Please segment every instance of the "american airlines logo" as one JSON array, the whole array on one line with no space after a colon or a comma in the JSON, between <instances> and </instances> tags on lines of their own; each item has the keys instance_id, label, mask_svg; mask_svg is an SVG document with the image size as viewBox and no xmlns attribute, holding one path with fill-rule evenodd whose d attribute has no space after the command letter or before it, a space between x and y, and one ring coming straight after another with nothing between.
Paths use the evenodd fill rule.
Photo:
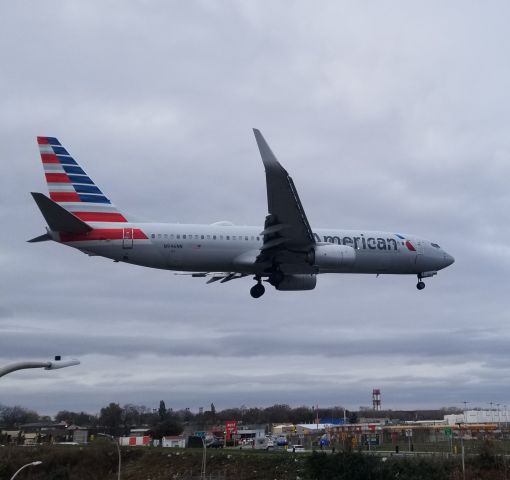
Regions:
<instances>
[{"instance_id":1,"label":"american airlines logo","mask_svg":"<svg viewBox=\"0 0 510 480\"><path fill-rule=\"evenodd\" d=\"M347 236L342 237L325 235L322 237L316 233L313 233L314 237L317 242L334 243L336 244L349 246L355 249L372 250L385 250L398 251L398 241L392 238L372 237L365 237L363 233L353 237ZM407 240L406 245L409 250L415 251L414 246Z\"/></svg>"}]
</instances>

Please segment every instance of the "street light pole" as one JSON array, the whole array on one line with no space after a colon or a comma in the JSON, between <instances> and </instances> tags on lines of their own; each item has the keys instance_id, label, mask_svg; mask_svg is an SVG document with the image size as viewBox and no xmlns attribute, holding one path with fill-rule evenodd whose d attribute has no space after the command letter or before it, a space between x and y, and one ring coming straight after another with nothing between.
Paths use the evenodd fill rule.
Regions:
<instances>
[{"instance_id":1,"label":"street light pole","mask_svg":"<svg viewBox=\"0 0 510 480\"><path fill-rule=\"evenodd\" d=\"M24 469L30 466L36 466L42 464L42 461L35 461L24 465L16 471L10 480L12 480Z\"/></svg>"},{"instance_id":2,"label":"street light pole","mask_svg":"<svg viewBox=\"0 0 510 480\"><path fill-rule=\"evenodd\" d=\"M462 464L462 468L463 480L465 480L465 454L463 438L462 425L462 423L458 423L459 427L461 442L461 452Z\"/></svg>"},{"instance_id":3,"label":"street light pole","mask_svg":"<svg viewBox=\"0 0 510 480\"><path fill-rule=\"evenodd\" d=\"M61 361L59 356L56 356L54 361L47 361L43 362L37 361L31 361L12 363L0 368L0 377L8 374L18 370L34 368L43 368L46 370L53 370L67 367L80 364L80 361L73 359L65 361Z\"/></svg>"},{"instance_id":4,"label":"street light pole","mask_svg":"<svg viewBox=\"0 0 510 480\"><path fill-rule=\"evenodd\" d=\"M205 436L202 436L203 450L202 466L201 471L201 479L205 480L206 478L206 443Z\"/></svg>"},{"instance_id":5,"label":"street light pole","mask_svg":"<svg viewBox=\"0 0 510 480\"><path fill-rule=\"evenodd\" d=\"M105 437L111 440L115 445L117 449L118 455L118 472L117 479L120 480L121 478L121 451L119 445L119 444L115 438L111 435L104 433L99 433L96 435Z\"/></svg>"}]
</instances>

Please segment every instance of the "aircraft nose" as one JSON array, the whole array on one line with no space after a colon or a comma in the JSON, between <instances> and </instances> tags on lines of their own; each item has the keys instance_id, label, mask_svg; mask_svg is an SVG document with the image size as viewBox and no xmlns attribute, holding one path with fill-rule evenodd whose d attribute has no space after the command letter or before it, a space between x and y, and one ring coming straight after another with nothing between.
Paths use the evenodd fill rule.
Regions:
<instances>
[{"instance_id":1,"label":"aircraft nose","mask_svg":"<svg viewBox=\"0 0 510 480\"><path fill-rule=\"evenodd\" d=\"M449 254L445 252L444 253L444 268L449 266L453 264L455 261L454 257Z\"/></svg>"}]
</instances>

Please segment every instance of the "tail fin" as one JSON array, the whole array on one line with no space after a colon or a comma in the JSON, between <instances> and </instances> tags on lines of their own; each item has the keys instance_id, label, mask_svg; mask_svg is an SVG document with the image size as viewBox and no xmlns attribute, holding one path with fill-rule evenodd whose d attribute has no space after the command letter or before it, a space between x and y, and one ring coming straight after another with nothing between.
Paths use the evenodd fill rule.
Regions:
<instances>
[{"instance_id":1,"label":"tail fin","mask_svg":"<svg viewBox=\"0 0 510 480\"><path fill-rule=\"evenodd\" d=\"M110 201L95 184L85 172L63 147L55 137L37 137L43 166L51 200L85 222L127 222L125 217ZM38 200L34 197L40 208Z\"/></svg>"}]
</instances>

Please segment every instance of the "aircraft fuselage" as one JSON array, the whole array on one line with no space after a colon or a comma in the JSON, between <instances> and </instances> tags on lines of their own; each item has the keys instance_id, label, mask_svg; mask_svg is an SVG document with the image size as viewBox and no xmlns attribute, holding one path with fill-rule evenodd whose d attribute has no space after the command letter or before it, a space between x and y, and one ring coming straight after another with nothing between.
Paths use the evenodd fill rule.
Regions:
<instances>
[{"instance_id":1,"label":"aircraft fuselage","mask_svg":"<svg viewBox=\"0 0 510 480\"><path fill-rule=\"evenodd\" d=\"M263 244L263 238L260 234L263 228L251 226L148 223L129 223L120 228L118 224L100 225L89 234L62 235L54 239L90 254L147 267L190 272L205 271L258 273L253 264L241 261L242 257L250 258L250 251L256 257ZM414 236L376 231L350 230L317 229L313 231L316 242L345 245L354 248L355 260L353 264L324 269L319 267L316 273L416 274L439 270L453 263L452 257L436 244Z\"/></svg>"}]
</instances>

